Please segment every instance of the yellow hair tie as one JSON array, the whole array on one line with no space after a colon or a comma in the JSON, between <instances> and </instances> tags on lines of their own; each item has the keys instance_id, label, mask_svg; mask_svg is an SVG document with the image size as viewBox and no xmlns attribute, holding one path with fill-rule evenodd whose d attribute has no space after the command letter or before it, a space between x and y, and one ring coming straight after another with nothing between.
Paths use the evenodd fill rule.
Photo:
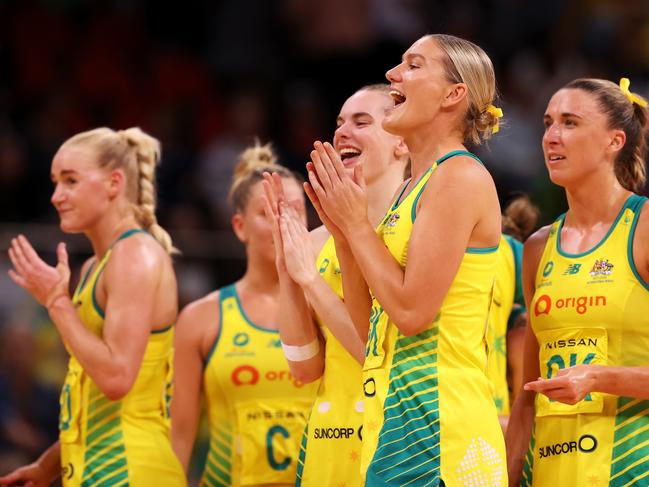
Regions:
<instances>
[{"instance_id":1,"label":"yellow hair tie","mask_svg":"<svg viewBox=\"0 0 649 487\"><path fill-rule=\"evenodd\" d=\"M619 84L621 90L630 102L637 104L642 107L648 107L648 102L644 98L634 93L629 90L630 84L630 80L627 78L621 78Z\"/></svg>"},{"instance_id":2,"label":"yellow hair tie","mask_svg":"<svg viewBox=\"0 0 649 487\"><path fill-rule=\"evenodd\" d=\"M494 134L498 132L499 130L499 119L503 117L503 113L502 109L491 104L486 108L487 112L491 114L495 119L496 117L496 122L492 129L492 133Z\"/></svg>"}]
</instances>

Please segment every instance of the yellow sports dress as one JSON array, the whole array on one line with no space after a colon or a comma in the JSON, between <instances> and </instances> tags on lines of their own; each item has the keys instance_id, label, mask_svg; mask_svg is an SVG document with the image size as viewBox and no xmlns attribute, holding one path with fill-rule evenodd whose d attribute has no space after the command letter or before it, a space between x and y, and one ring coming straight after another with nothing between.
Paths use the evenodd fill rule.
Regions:
<instances>
[{"instance_id":1,"label":"yellow sports dress","mask_svg":"<svg viewBox=\"0 0 649 487\"><path fill-rule=\"evenodd\" d=\"M296 471L300 442L317 389L317 383L304 385L292 377L282 350L278 331L259 327L248 319L242 307L234 284L219 290L220 325L217 337L205 364L203 384L209 420L210 445L200 486L294 485L296 478Z\"/></svg>"},{"instance_id":2,"label":"yellow sports dress","mask_svg":"<svg viewBox=\"0 0 649 487\"><path fill-rule=\"evenodd\" d=\"M551 227L536 277L536 288L530 311L531 323L539 345L539 364L542 377L553 377L561 369L580 364L595 364L632 367L649 365L649 285L641 280L633 261L632 248L634 232L640 210L647 198L631 195L603 240L590 250L579 254L569 254L561 249L561 233L566 215L560 216ZM523 472L523 484L538 486L649 486L649 401L600 393L591 393L575 405L551 401L545 395L537 394L534 438L532 442L533 460L526 465Z\"/></svg>"},{"instance_id":3,"label":"yellow sports dress","mask_svg":"<svg viewBox=\"0 0 649 487\"><path fill-rule=\"evenodd\" d=\"M516 320L525 310L521 278L522 244L511 236L502 234L497 253L496 278L490 315L488 334L489 352L487 370L487 375L491 382L495 404L499 415L510 415L510 393L507 378L507 345L506 340L508 331Z\"/></svg>"},{"instance_id":4,"label":"yellow sports dress","mask_svg":"<svg viewBox=\"0 0 649 487\"><path fill-rule=\"evenodd\" d=\"M314 486L354 487L360 485L361 428L363 420L363 396L361 386L362 369L360 365L328 330L322 320L317 318L326 340L324 371L302 444L298 469L297 487ZM317 262L318 268L321 275L338 296L342 298L342 281L333 238L330 237L323 248Z\"/></svg>"},{"instance_id":5,"label":"yellow sports dress","mask_svg":"<svg viewBox=\"0 0 649 487\"><path fill-rule=\"evenodd\" d=\"M107 399L83 369L72 353L66 378L60 397L60 418L59 422L62 472L62 481L65 486L131 486L186 486L184 472L172 449L170 440L169 403L171 390L173 327L151 332L137 378L131 390L121 400L113 401ZM111 255L110 248L99 262L88 270L73 295L73 301L80 319L89 330L101 337L104 324L104 312L97 303L95 292L96 283ZM142 230L129 230L117 240L125 238Z\"/></svg>"},{"instance_id":6,"label":"yellow sports dress","mask_svg":"<svg viewBox=\"0 0 649 487\"><path fill-rule=\"evenodd\" d=\"M485 373L487 358L486 330L495 272L496 248L467 249L457 274L443 302L438 315L421 333L409 337L402 335L386 314L377 299L373 299L363 378L365 401L362 464L367 486L403 486L444 485L448 487L479 485L492 486L507 486L504 442L491 393L491 387ZM454 151L441 158L427 171L403 200L400 195L386 215L378 231L389 251L402 267L406 267L408 246L416 213L417 202L438 165L457 155L475 156L465 151ZM430 275L430 286L435 286L435 275Z\"/></svg>"}]
</instances>

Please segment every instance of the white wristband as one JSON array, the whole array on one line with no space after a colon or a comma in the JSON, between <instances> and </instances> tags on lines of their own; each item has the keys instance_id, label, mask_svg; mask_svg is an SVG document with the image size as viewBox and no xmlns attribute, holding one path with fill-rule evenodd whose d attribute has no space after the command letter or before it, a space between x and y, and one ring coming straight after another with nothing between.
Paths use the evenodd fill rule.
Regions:
<instances>
[{"instance_id":1,"label":"white wristband","mask_svg":"<svg viewBox=\"0 0 649 487\"><path fill-rule=\"evenodd\" d=\"M320 349L320 343L318 338L316 337L313 341L307 344L298 346L292 345L288 345L282 342L282 346L285 356L289 361L298 362L309 360L317 355Z\"/></svg>"}]
</instances>

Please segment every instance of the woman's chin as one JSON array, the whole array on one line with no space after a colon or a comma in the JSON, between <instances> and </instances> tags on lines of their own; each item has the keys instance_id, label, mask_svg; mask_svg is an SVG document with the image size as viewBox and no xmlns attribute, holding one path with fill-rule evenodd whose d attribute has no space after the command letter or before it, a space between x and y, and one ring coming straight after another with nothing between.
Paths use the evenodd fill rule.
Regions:
<instances>
[{"instance_id":1,"label":"woman's chin","mask_svg":"<svg viewBox=\"0 0 649 487\"><path fill-rule=\"evenodd\" d=\"M575 183L564 174L560 171L556 171L550 170L548 176L551 182L556 185L560 187L566 188ZM576 183L579 184L578 180Z\"/></svg>"},{"instance_id":2,"label":"woman's chin","mask_svg":"<svg viewBox=\"0 0 649 487\"><path fill-rule=\"evenodd\" d=\"M401 136L403 135L404 128L405 128L398 115L394 113L388 113L385 117L382 122L382 128L387 132L394 135Z\"/></svg>"},{"instance_id":3,"label":"woman's chin","mask_svg":"<svg viewBox=\"0 0 649 487\"><path fill-rule=\"evenodd\" d=\"M60 222L59 226L62 232L70 234L81 233L83 232L83 229L79 228L78 226L71 223L72 222L61 221Z\"/></svg>"},{"instance_id":4,"label":"woman's chin","mask_svg":"<svg viewBox=\"0 0 649 487\"><path fill-rule=\"evenodd\" d=\"M401 135L399 132L399 128L401 125L399 122L399 117L397 117L392 114L385 116L381 125L385 131L391 134L396 135Z\"/></svg>"}]
</instances>

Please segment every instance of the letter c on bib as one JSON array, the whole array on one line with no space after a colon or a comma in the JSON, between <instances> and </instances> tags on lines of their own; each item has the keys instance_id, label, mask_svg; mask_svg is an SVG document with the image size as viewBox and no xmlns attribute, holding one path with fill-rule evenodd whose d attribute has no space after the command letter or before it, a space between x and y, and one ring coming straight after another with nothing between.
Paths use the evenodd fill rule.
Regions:
<instances>
[{"instance_id":1,"label":"letter c on bib","mask_svg":"<svg viewBox=\"0 0 649 487\"><path fill-rule=\"evenodd\" d=\"M289 439L289 434L287 430L283 427L279 425L274 425L268 430L266 438L267 449L267 459L271 467L275 470L282 471L287 469L291 462L290 457L286 457L280 462L276 461L274 454L273 449L272 443L274 435L278 434L284 437L285 439Z\"/></svg>"}]
</instances>

